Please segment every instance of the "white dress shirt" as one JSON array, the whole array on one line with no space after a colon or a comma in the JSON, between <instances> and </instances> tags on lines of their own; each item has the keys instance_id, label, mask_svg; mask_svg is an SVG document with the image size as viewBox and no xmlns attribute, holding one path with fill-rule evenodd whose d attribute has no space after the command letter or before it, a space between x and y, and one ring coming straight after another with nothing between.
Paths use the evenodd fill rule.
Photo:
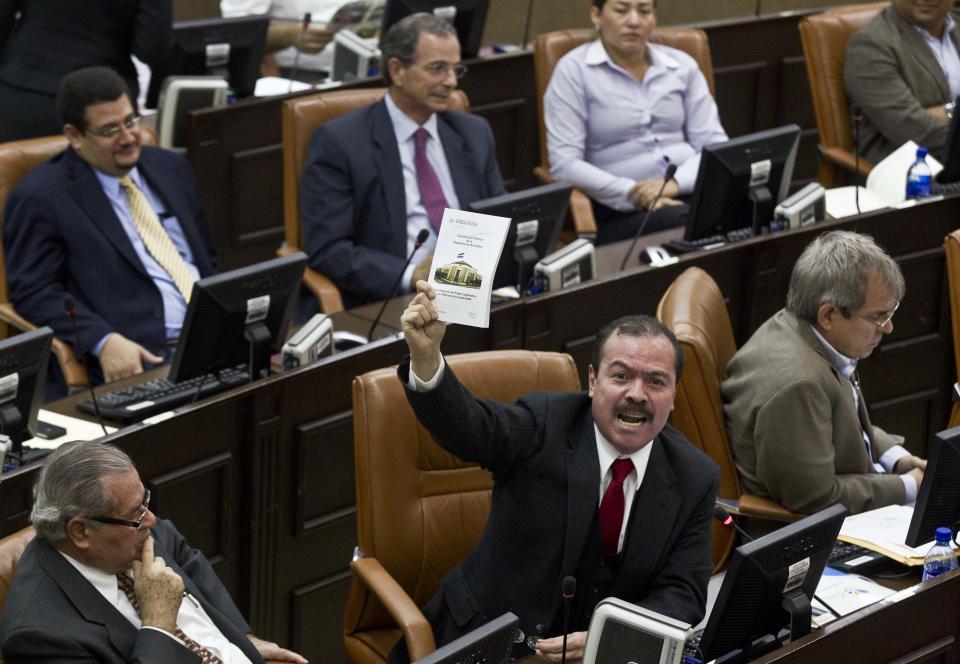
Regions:
<instances>
[{"instance_id":1,"label":"white dress shirt","mask_svg":"<svg viewBox=\"0 0 960 664\"><path fill-rule=\"evenodd\" d=\"M913 26L927 44L941 68L948 83L950 91L951 100L955 99L960 93L960 57L952 37L952 33L955 27L955 21L951 15L947 14L945 26L940 39L935 38L926 30L918 26Z\"/></svg>"},{"instance_id":2,"label":"white dress shirt","mask_svg":"<svg viewBox=\"0 0 960 664\"><path fill-rule=\"evenodd\" d=\"M194 597L187 594L182 601L177 618L177 625L192 639L205 647L227 664L252 664L246 655L223 635ZM152 629L167 635L183 645L183 641L167 631L154 627L144 626L124 591L120 589L115 575L107 573L78 561L63 553L59 552L93 587L137 629Z\"/></svg>"}]
</instances>

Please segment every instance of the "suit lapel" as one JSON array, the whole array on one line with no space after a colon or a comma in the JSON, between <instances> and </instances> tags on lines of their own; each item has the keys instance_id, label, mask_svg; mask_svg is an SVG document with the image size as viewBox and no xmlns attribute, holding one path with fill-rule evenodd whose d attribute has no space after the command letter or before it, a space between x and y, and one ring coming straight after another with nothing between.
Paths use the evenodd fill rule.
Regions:
<instances>
[{"instance_id":1,"label":"suit lapel","mask_svg":"<svg viewBox=\"0 0 960 664\"><path fill-rule=\"evenodd\" d=\"M133 650L138 630L88 582L62 555L46 542L37 540L37 556L38 562L59 586L65 595L85 620L91 623L104 625L113 646L125 659Z\"/></svg>"},{"instance_id":2,"label":"suit lapel","mask_svg":"<svg viewBox=\"0 0 960 664\"><path fill-rule=\"evenodd\" d=\"M659 438L654 441L644 478L634 499L620 567L614 583L614 595L618 596L627 589L620 587L624 579L632 580L634 584L636 579L650 579L663 553L663 546L674 527L682 500L675 489L676 475L664 452L663 443Z\"/></svg>"},{"instance_id":3,"label":"suit lapel","mask_svg":"<svg viewBox=\"0 0 960 664\"><path fill-rule=\"evenodd\" d=\"M452 128L448 121L448 113L438 113L438 130L450 171L454 186L461 208L465 208L470 203L477 201L482 196L476 185L477 179L475 170L470 165L474 163L469 154L469 148L461 135Z\"/></svg>"},{"instance_id":4,"label":"suit lapel","mask_svg":"<svg viewBox=\"0 0 960 664\"><path fill-rule=\"evenodd\" d=\"M406 254L407 221L405 192L402 165L393 126L385 102L381 100L370 109L370 134L374 146L375 158L384 193L389 226L393 231L393 237L400 239L400 243L393 251L401 256Z\"/></svg>"},{"instance_id":5,"label":"suit lapel","mask_svg":"<svg viewBox=\"0 0 960 664\"><path fill-rule=\"evenodd\" d=\"M600 469L593 420L587 407L568 436L568 447L566 451L567 491L567 518L562 570L563 575L574 575L589 532L598 507Z\"/></svg>"},{"instance_id":6,"label":"suit lapel","mask_svg":"<svg viewBox=\"0 0 960 664\"><path fill-rule=\"evenodd\" d=\"M892 14L900 32L901 37L904 42L902 52L914 58L917 62L929 75L936 84L941 96L945 98L950 98L949 88L946 78L940 66L930 48L915 28L902 19L894 8L891 6L887 8Z\"/></svg>"},{"instance_id":7,"label":"suit lapel","mask_svg":"<svg viewBox=\"0 0 960 664\"><path fill-rule=\"evenodd\" d=\"M144 267L123 228L91 167L78 156L72 149L68 148L64 156L69 180L68 191L88 217L93 225L99 229L115 247L120 254L140 273L149 278Z\"/></svg>"}]
</instances>

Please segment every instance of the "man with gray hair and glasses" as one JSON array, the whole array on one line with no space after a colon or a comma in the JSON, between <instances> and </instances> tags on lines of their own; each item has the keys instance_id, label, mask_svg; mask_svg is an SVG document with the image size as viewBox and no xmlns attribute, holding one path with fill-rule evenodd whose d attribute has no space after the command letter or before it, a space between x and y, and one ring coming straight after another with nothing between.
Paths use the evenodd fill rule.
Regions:
<instances>
[{"instance_id":1,"label":"man with gray hair and glasses","mask_svg":"<svg viewBox=\"0 0 960 664\"><path fill-rule=\"evenodd\" d=\"M190 547L171 522L158 519L150 509L150 490L145 488L130 458L114 445L90 442L66 443L48 457L35 486L31 519L38 536L26 547L15 573L0 622L0 646L6 663L27 662L93 661L119 664L124 662L256 664L268 659L306 664L304 657L253 636L249 627L202 553Z\"/></svg>"},{"instance_id":2,"label":"man with gray hair and glasses","mask_svg":"<svg viewBox=\"0 0 960 664\"><path fill-rule=\"evenodd\" d=\"M773 499L791 511L809 514L840 502L852 514L892 504L914 501L927 462L909 453L902 445L904 439L871 425L856 371L858 361L869 356L893 327L892 320L906 289L899 265L868 236L839 230L822 234L805 249L793 269L785 307L765 322L731 360L721 388L729 438L743 485L747 492Z\"/></svg>"}]
</instances>

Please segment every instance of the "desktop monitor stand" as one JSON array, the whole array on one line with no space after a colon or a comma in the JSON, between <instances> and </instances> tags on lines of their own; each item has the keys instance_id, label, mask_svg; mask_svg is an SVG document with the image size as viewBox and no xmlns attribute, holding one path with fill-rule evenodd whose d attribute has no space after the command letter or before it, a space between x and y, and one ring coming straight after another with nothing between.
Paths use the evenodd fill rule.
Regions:
<instances>
[{"instance_id":1,"label":"desktop monitor stand","mask_svg":"<svg viewBox=\"0 0 960 664\"><path fill-rule=\"evenodd\" d=\"M245 325L244 336L249 343L249 357L248 364L251 381L266 377L270 371L271 337L269 329L261 320Z\"/></svg>"},{"instance_id":2,"label":"desktop monitor stand","mask_svg":"<svg viewBox=\"0 0 960 664\"><path fill-rule=\"evenodd\" d=\"M7 453L11 457L20 465L23 461L23 450L22 443L26 440L30 438L30 434L25 425L23 417L20 411L15 404L10 402L0 405L0 431L7 432L11 432L8 436L12 445Z\"/></svg>"},{"instance_id":3,"label":"desktop monitor stand","mask_svg":"<svg viewBox=\"0 0 960 664\"><path fill-rule=\"evenodd\" d=\"M517 290L521 297L530 291L529 289L533 266L536 264L540 257L535 247L531 244L527 244L515 247L514 253L514 257L518 265L518 269L517 273L518 277Z\"/></svg>"},{"instance_id":4,"label":"desktop monitor stand","mask_svg":"<svg viewBox=\"0 0 960 664\"><path fill-rule=\"evenodd\" d=\"M749 199L752 203L752 230L755 237L761 234L765 226L769 226L774 217L774 200L768 188L764 186L752 187L749 192Z\"/></svg>"}]
</instances>

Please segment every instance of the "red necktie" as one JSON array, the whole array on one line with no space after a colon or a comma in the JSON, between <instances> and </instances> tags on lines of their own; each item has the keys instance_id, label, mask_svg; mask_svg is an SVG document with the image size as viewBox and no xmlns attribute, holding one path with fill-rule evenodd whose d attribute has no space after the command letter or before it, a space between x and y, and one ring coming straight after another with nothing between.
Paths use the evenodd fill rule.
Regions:
<instances>
[{"instance_id":1,"label":"red necktie","mask_svg":"<svg viewBox=\"0 0 960 664\"><path fill-rule=\"evenodd\" d=\"M605 555L616 555L618 551L618 544L625 511L625 501L623 487L623 483L634 468L632 459L616 459L611 466L612 479L601 501L599 509L600 531Z\"/></svg>"},{"instance_id":2,"label":"red necktie","mask_svg":"<svg viewBox=\"0 0 960 664\"><path fill-rule=\"evenodd\" d=\"M425 128L421 127L415 131L415 154L414 158L418 187L421 195L421 199L429 220L435 231L439 232L444 210L448 205L443 192L441 184L435 171L427 157L426 144L430 134Z\"/></svg>"}]
</instances>

